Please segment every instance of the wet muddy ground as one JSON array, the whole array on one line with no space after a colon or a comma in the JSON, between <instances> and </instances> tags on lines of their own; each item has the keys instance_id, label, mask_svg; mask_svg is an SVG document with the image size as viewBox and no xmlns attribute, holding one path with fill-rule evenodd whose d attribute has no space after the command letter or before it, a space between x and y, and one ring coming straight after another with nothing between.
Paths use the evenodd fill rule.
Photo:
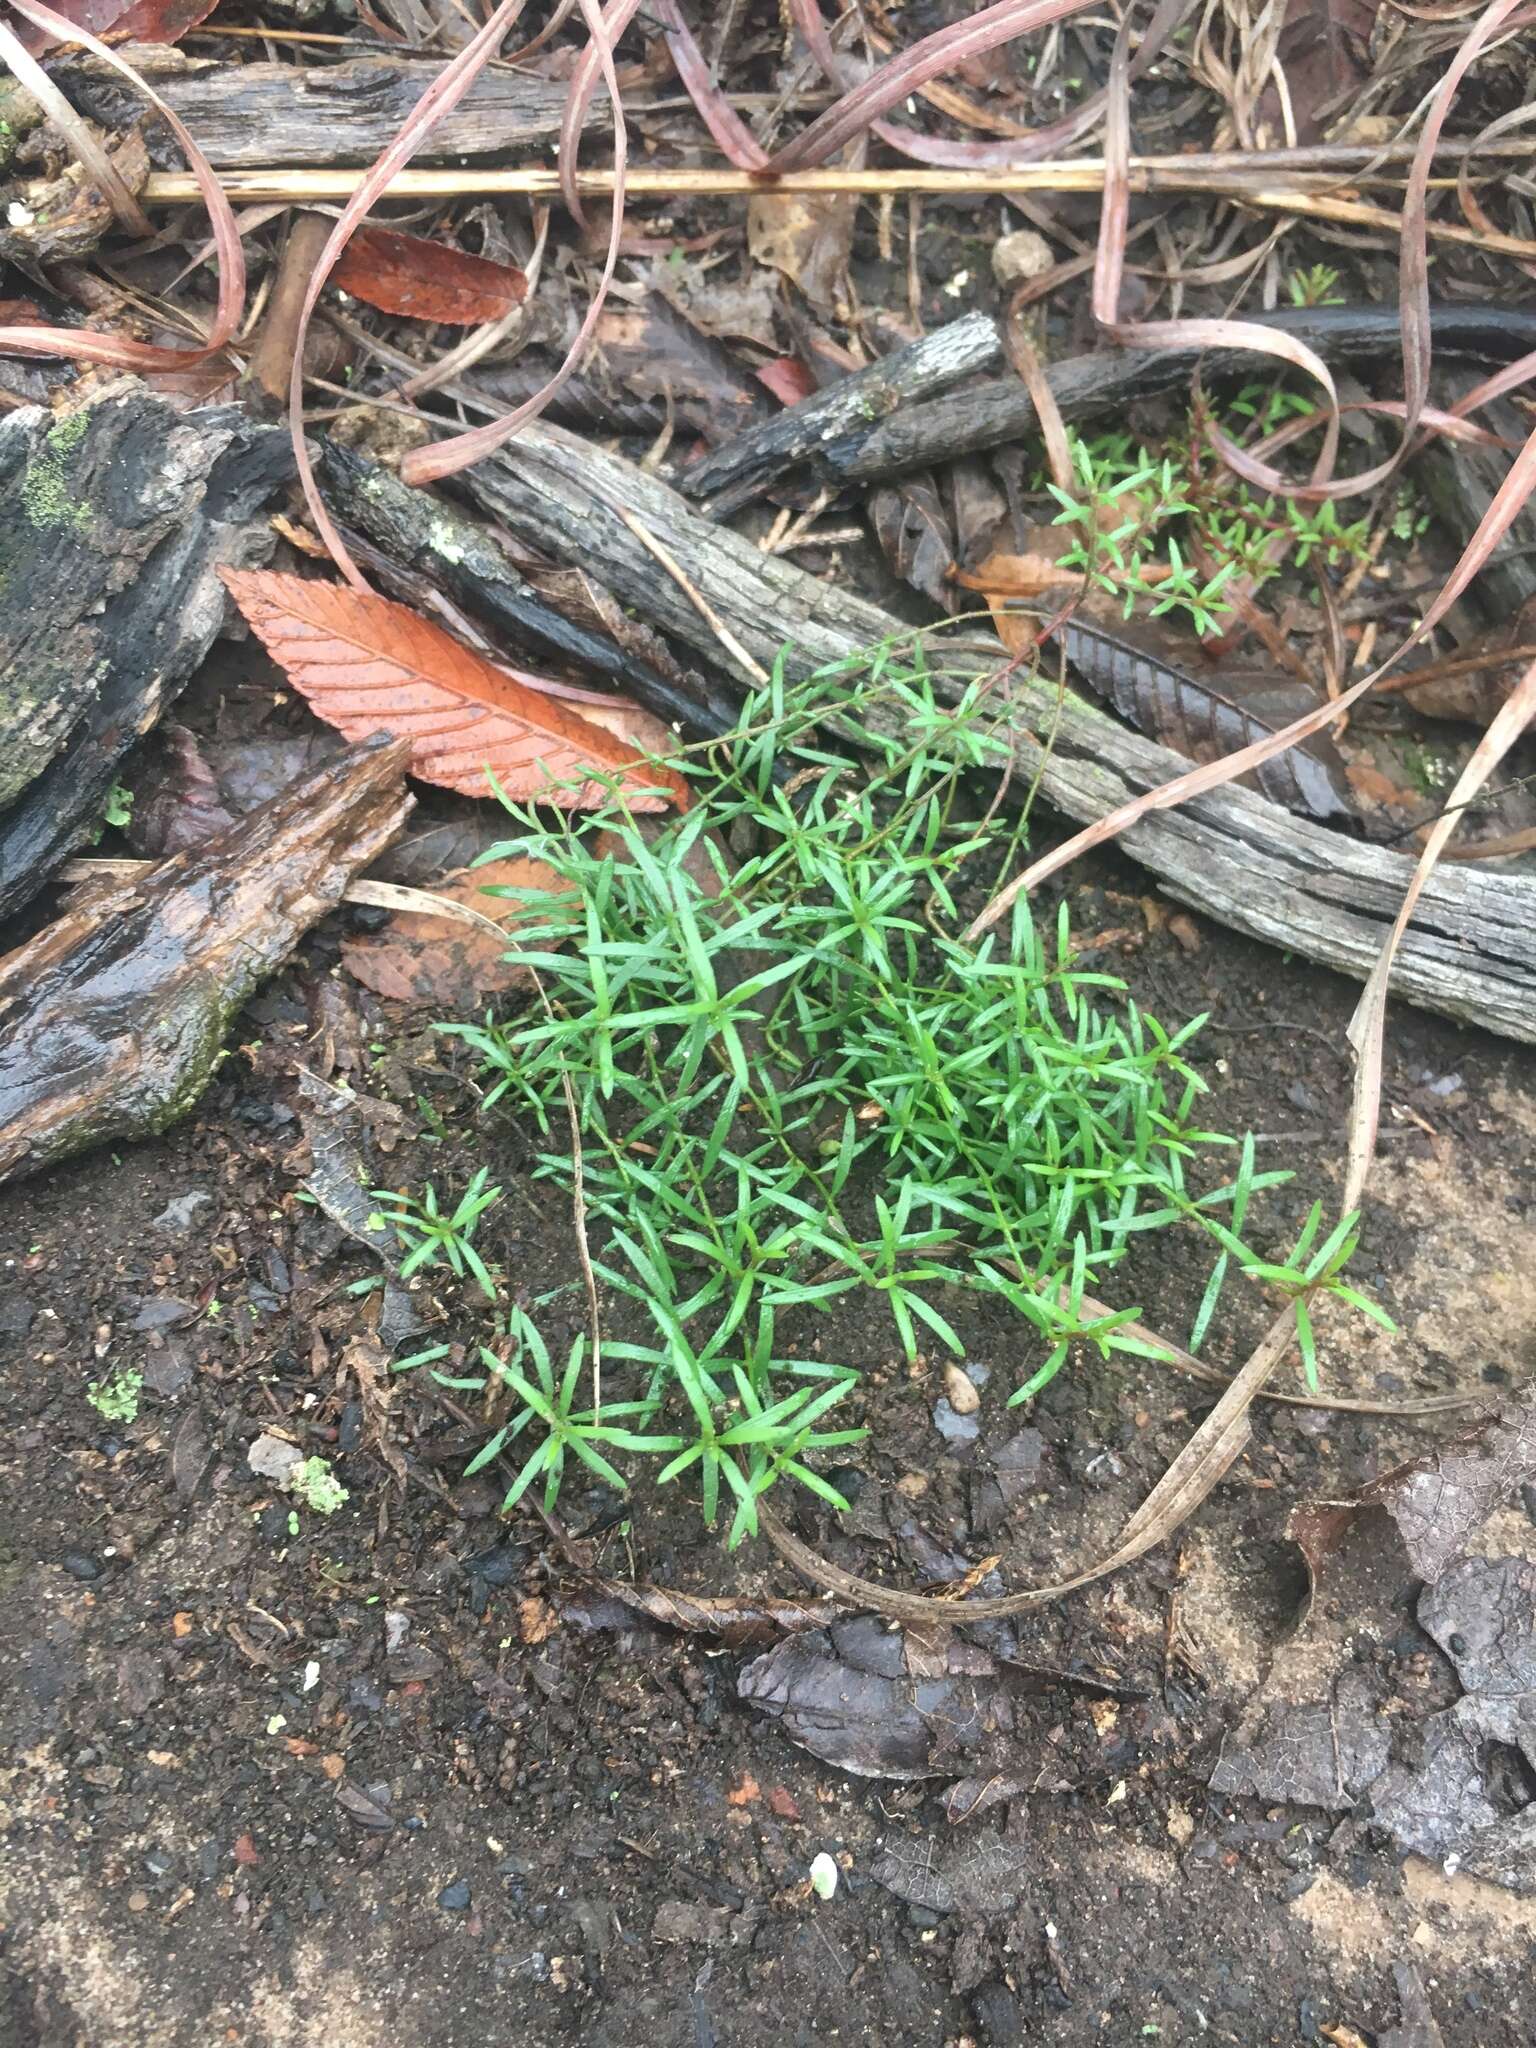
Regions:
<instances>
[{"instance_id":1,"label":"wet muddy ground","mask_svg":"<svg viewBox=\"0 0 1536 2048\"><path fill-rule=\"evenodd\" d=\"M1108 1680L1128 1698L1049 1683L1018 1703L1006 1795L960 1823L945 1816L946 1781L856 1777L817 1761L738 1695L738 1670L762 1651L657 1627L595 1592L585 1571L703 1594L805 1593L762 1545L727 1556L684 1498L604 1530L600 1495L562 1495L569 1551L528 1511L498 1521L492 1476L460 1476L478 1434L412 1377L391 1382L382 1426L348 1353L374 1306L346 1289L372 1262L299 1194L311 1160L296 1113L295 1073L336 1050L315 1028L314 987L331 977L338 931L327 927L248 1011L201 1111L161 1141L61 1168L6 1194L0 1246L0 1540L5 1658L0 2037L17 2048L357 2048L531 2041L709 2043L1378 2042L1509 2048L1536 2035L1536 1899L1403 1853L1368 1816L1212 1793L1208 1780L1251 1699L1279 1676L1357 1674L1405 1755L1458 1688L1451 1664L1415 1620L1416 1583L1381 1529L1345 1546L1305 1633L1294 1634L1305 1578L1284 1524L1297 1499L1338 1496L1448 1426L1266 1407L1247 1454L1170 1547L1024 1627L1008 1647L1029 1662ZM978 1317L962 1334L990 1373L974 1442L948 1444L932 1425L944 1363L909 1370L869 1322L824 1333L870 1375L849 1529L806 1514L797 1527L854 1568L910 1587L996 1552L1008 1587L1100 1553L1204 1411L1210 1392L1152 1365L1078 1363L1028 1411L1004 1405L1023 1363L1017 1330ZM1329 1385L1390 1402L1468 1388L1494 1397L1529 1373L1536 1347L1530 1232L1536 1069L1528 1053L1401 1011L1390 1028L1383 1143L1360 1272L1401 1322L1396 1341L1352 1326L1328 1350ZM1314 1196L1336 1197L1348 1075L1339 1051L1353 990L1193 920L1146 919L1146 877L1113 861L1072 871L1076 930L1117 932L1104 957L1164 1019L1205 1009L1214 1124L1262 1133L1264 1162L1298 1170L1271 1210L1276 1244ZM411 1017L348 987L377 1172L392 1185L460 1185L482 1156L509 1190L483 1240L526 1302L551 1294L550 1336L582 1315L569 1220L513 1128L478 1132L453 1051ZM250 1444L272 1426L333 1461L350 1499L330 1518L300 1510L248 1468ZM1183 1335L1204 1273L1166 1253L1133 1276L1148 1321ZM108 1423L86 1403L87 1384L126 1367L145 1376L138 1418ZM1484 1529L1484 1553L1536 1560L1530 1494ZM417 1309L472 1337L462 1303L424 1288ZM1256 1302L1211 1351L1230 1365L1263 1312ZM829 1903L806 1882L819 1850L843 1870Z\"/></svg>"}]
</instances>

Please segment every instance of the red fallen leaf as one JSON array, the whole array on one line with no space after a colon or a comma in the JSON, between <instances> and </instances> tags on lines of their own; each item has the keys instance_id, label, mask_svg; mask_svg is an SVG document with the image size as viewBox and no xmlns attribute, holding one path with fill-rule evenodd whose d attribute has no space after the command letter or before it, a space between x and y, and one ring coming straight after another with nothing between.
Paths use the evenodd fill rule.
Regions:
<instances>
[{"instance_id":1,"label":"red fallen leaf","mask_svg":"<svg viewBox=\"0 0 1536 2048\"><path fill-rule=\"evenodd\" d=\"M250 1833L245 1832L235 1839L232 1852L234 1860L238 1865L251 1866L258 1864L261 1860Z\"/></svg>"},{"instance_id":2,"label":"red fallen leaf","mask_svg":"<svg viewBox=\"0 0 1536 2048\"><path fill-rule=\"evenodd\" d=\"M212 13L216 0L51 0L53 11L83 31L101 38L110 34L114 41L172 45ZM59 39L28 23L17 26L20 40L34 54L55 46Z\"/></svg>"},{"instance_id":3,"label":"red fallen leaf","mask_svg":"<svg viewBox=\"0 0 1536 2048\"><path fill-rule=\"evenodd\" d=\"M469 796L492 796L488 772L512 800L538 798L562 808L594 807L612 800L603 782L573 780L598 769L617 777L635 811L657 811L688 802L686 786L676 772L652 762L563 702L529 689L410 608L374 594L278 572L223 569L221 575L247 621L317 715L355 740L382 730L412 740L410 774Z\"/></svg>"},{"instance_id":4,"label":"red fallen leaf","mask_svg":"<svg viewBox=\"0 0 1536 2048\"><path fill-rule=\"evenodd\" d=\"M774 1814L779 1817L791 1821L799 1821L801 1817L799 1808L792 1794L783 1785L776 1785L770 1789L768 1796L769 1804Z\"/></svg>"},{"instance_id":5,"label":"red fallen leaf","mask_svg":"<svg viewBox=\"0 0 1536 2048\"><path fill-rule=\"evenodd\" d=\"M785 356L776 359L756 370L757 379L785 406L791 406L813 395L818 386L809 369L798 357Z\"/></svg>"},{"instance_id":6,"label":"red fallen leaf","mask_svg":"<svg viewBox=\"0 0 1536 2048\"><path fill-rule=\"evenodd\" d=\"M500 319L525 297L528 282L522 271L426 238L367 225L356 231L330 275L330 283L371 305L398 316L458 325L476 325Z\"/></svg>"}]
</instances>

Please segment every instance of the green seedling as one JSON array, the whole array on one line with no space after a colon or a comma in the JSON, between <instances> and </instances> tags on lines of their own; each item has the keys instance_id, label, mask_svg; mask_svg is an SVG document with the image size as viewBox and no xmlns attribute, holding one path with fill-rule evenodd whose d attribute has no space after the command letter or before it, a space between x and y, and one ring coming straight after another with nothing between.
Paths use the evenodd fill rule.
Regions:
<instances>
[{"instance_id":1,"label":"green seedling","mask_svg":"<svg viewBox=\"0 0 1536 2048\"><path fill-rule=\"evenodd\" d=\"M335 1514L350 1497L348 1490L340 1484L328 1460L317 1456L308 1459L298 1468L289 1482L289 1489L295 1497L317 1513L328 1515ZM294 1534L293 1521L290 1517L290 1529Z\"/></svg>"},{"instance_id":2,"label":"green seedling","mask_svg":"<svg viewBox=\"0 0 1536 2048\"><path fill-rule=\"evenodd\" d=\"M488 1170L479 1169L450 1213L441 1210L434 1186L427 1184L420 1197L388 1190L372 1190L370 1198L381 1205L367 1220L370 1230L389 1224L406 1252L399 1269L402 1279L445 1258L456 1279L472 1276L489 1300L496 1300L496 1285L472 1241L484 1214L502 1197L500 1187L487 1187Z\"/></svg>"},{"instance_id":3,"label":"green seedling","mask_svg":"<svg viewBox=\"0 0 1536 2048\"><path fill-rule=\"evenodd\" d=\"M91 1383L87 1390L87 1400L104 1420L117 1423L132 1423L138 1415L143 1378L142 1372L129 1368L120 1368L107 1378Z\"/></svg>"},{"instance_id":4,"label":"green seedling","mask_svg":"<svg viewBox=\"0 0 1536 2048\"><path fill-rule=\"evenodd\" d=\"M1078 965L1065 911L1039 925L1021 898L1008 927L967 946L957 892L1007 866L1021 827L997 823L967 778L1006 770L1008 742L985 690L944 702L923 665L882 650L789 685L781 667L708 763L689 767L695 798L687 813L642 828L620 800L590 815L514 810L521 834L486 858L532 857L554 868L563 890L521 893L512 957L537 971L545 996L519 1013L442 1027L476 1052L486 1087L482 1114L521 1114L539 1146L538 1171L572 1194L571 1113L580 1131L584 1209L597 1276L640 1335L604 1339L601 1406L579 1341L559 1368L521 1310L470 1385L508 1414L475 1461L515 1460L509 1502L539 1481L548 1506L575 1469L622 1488L636 1467L696 1488L708 1523L728 1507L733 1542L757 1528L757 1502L782 1479L840 1506L820 1463L860 1433L840 1424L869 1364L964 1348L956 1323L968 1297L1018 1319L1016 1402L1038 1395L1076 1350L1105 1359L1150 1348L1126 1327L1140 1311L1093 1306L1145 1233L1172 1230L1209 1245L1213 1262L1193 1338L1203 1342L1232 1272L1268 1277L1247 1232L1255 1203L1287 1174L1256 1171L1254 1147L1208 1128L1198 1112L1207 1086L1189 1057L1199 1018L1170 1031L1130 1002L1116 977ZM1336 1285L1353 1226L1329 1237L1323 1267L1305 1244L1291 1258L1297 1296ZM825 1357L826 1308L868 1306L857 1357ZM856 725L864 753L857 768L821 734ZM434 1371L439 1347L401 1363Z\"/></svg>"}]
</instances>

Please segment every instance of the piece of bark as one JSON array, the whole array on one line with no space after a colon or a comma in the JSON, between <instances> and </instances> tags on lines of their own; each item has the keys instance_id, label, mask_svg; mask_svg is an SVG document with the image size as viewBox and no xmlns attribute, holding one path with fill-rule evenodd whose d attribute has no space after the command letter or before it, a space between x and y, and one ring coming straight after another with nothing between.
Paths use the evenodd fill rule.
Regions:
<instances>
[{"instance_id":1,"label":"piece of bark","mask_svg":"<svg viewBox=\"0 0 1536 2048\"><path fill-rule=\"evenodd\" d=\"M704 502L712 516L723 517L767 490L775 479L811 459L823 443L865 430L903 405L937 396L971 374L994 366L1003 356L997 324L987 315L975 311L845 377L702 458L680 480L685 495Z\"/></svg>"},{"instance_id":2,"label":"piece of bark","mask_svg":"<svg viewBox=\"0 0 1536 2048\"><path fill-rule=\"evenodd\" d=\"M117 223L113 202L103 185L77 162L68 164L60 173L5 187L5 213L0 219L0 263L11 264L32 277L47 273L44 266L77 262L92 254ZM151 168L143 142L135 133L116 140L106 153L123 186L136 200Z\"/></svg>"},{"instance_id":3,"label":"piece of bark","mask_svg":"<svg viewBox=\"0 0 1536 2048\"><path fill-rule=\"evenodd\" d=\"M328 504L349 525L355 527L394 561L421 572L533 662L551 652L614 682L659 717L715 734L730 730L736 719L729 696L701 682L697 693L689 694L673 679L608 638L566 618L518 572L493 536L479 523L428 494L405 487L394 474L340 443L324 441L322 472ZM601 576L602 557L584 553L575 558Z\"/></svg>"},{"instance_id":4,"label":"piece of bark","mask_svg":"<svg viewBox=\"0 0 1536 2048\"><path fill-rule=\"evenodd\" d=\"M121 758L158 720L202 661L228 613L220 566L256 566L269 558L275 539L257 510L273 488L291 474L292 456L286 431L256 426L235 406L180 412L131 379L106 386L79 410L62 417L31 407L0 420L0 807L0 916L12 912L41 888L58 862L97 831Z\"/></svg>"},{"instance_id":5,"label":"piece of bark","mask_svg":"<svg viewBox=\"0 0 1536 2048\"><path fill-rule=\"evenodd\" d=\"M516 538L565 559L600 562L606 586L647 621L742 682L734 660L688 595L625 524L621 508L647 528L754 660L769 668L783 647L790 679L911 631L891 614L700 517L675 490L635 466L540 423L457 481ZM1370 972L1401 902L1413 860L1291 815L1258 794L1229 785L1176 809L1152 812L1121 837L1121 846L1160 877L1169 894L1237 929L1362 980ZM1429 879L1395 965L1392 988L1408 1001L1526 1042L1536 1042L1536 877L1441 866ZM998 689L1013 705L1014 787L1027 789L1038 774L1045 798L1076 820L1090 821L1187 770L1188 762L1044 679L1012 678ZM1005 659L996 645L931 641L927 661L948 695Z\"/></svg>"},{"instance_id":6,"label":"piece of bark","mask_svg":"<svg viewBox=\"0 0 1536 2048\"><path fill-rule=\"evenodd\" d=\"M1460 543L1474 533L1509 474L1511 456L1508 450L1445 440L1435 435L1415 460L1413 472L1448 534ZM1519 510L1492 560L1479 574L1469 593L1486 618L1498 625L1512 618L1536 597L1536 517L1528 503ZM1520 447L1529 430L1529 420L1508 397L1479 408L1475 421L1505 438L1509 449ZM1483 378L1476 372L1455 368L1436 381L1436 402L1445 407L1464 397Z\"/></svg>"},{"instance_id":7,"label":"piece of bark","mask_svg":"<svg viewBox=\"0 0 1536 2048\"><path fill-rule=\"evenodd\" d=\"M441 59L426 57L355 58L338 63L256 63L200 58L160 45L133 45L121 51L184 121L215 168L368 164L392 141L423 95L441 74ZM418 163L480 158L555 139L568 93L567 85L500 68L482 71L457 106L445 115L414 156ZM51 74L75 106L106 128L132 127L144 116L144 101L98 58L77 55L50 65ZM151 118L146 126L156 164L179 167L182 156L163 124ZM584 133L595 136L610 125L606 95L597 95L588 111Z\"/></svg>"},{"instance_id":8,"label":"piece of bark","mask_svg":"<svg viewBox=\"0 0 1536 2048\"><path fill-rule=\"evenodd\" d=\"M1036 409L1018 377L995 378L853 423L797 446L790 438L792 416L831 397L821 393L784 417L785 455L775 470L756 452L757 436L749 437L746 449L754 496L789 469L800 468L831 488L875 481L1003 445L1036 432ZM1197 369L1207 385L1225 376L1258 374L1267 359L1245 348L1169 349L1108 348L1049 364L1045 374L1064 421L1079 422L1122 412L1132 403L1190 388ZM1292 310L1244 318L1307 343L1329 362L1390 359L1399 345L1396 307L1348 306ZM1431 308L1433 345L1438 354L1464 354L1491 361L1510 360L1536 348L1536 309L1443 304ZM731 448L709 458L718 511L721 491L733 481Z\"/></svg>"},{"instance_id":9,"label":"piece of bark","mask_svg":"<svg viewBox=\"0 0 1536 2048\"><path fill-rule=\"evenodd\" d=\"M158 1134L192 1107L216 1065L227 1025L260 981L281 964L301 936L340 900L343 890L396 836L411 806L402 780L409 745L379 735L289 789L274 802L198 848L179 854L116 886L102 887L0 963L0 1182L37 1170L100 1142Z\"/></svg>"}]
</instances>

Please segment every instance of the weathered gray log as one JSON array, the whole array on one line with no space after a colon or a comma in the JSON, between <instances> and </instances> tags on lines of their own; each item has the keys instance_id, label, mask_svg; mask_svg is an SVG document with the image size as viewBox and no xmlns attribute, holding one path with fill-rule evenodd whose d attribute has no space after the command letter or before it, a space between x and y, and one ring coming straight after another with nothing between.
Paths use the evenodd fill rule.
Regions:
<instances>
[{"instance_id":1,"label":"weathered gray log","mask_svg":"<svg viewBox=\"0 0 1536 2048\"><path fill-rule=\"evenodd\" d=\"M182 118L215 168L368 164L383 150L443 68L439 59L414 57L354 58L338 63L253 63L199 58L161 45L131 46L123 52ZM416 163L490 157L556 138L568 88L506 69L483 70L457 107L446 115L416 155ZM108 128L131 126L144 116L144 102L99 60L81 55L50 66L59 86L79 109ZM163 123L150 122L155 159L164 166L180 165L180 152ZM606 97L598 95L588 113L587 132L601 132L608 122Z\"/></svg>"},{"instance_id":2,"label":"weathered gray log","mask_svg":"<svg viewBox=\"0 0 1536 2048\"><path fill-rule=\"evenodd\" d=\"M724 516L752 499L781 475L810 459L822 444L868 428L903 405L935 397L970 375L996 365L1003 353L996 321L975 311L878 360L865 369L840 380L700 459L679 481L686 496L705 501L712 516Z\"/></svg>"},{"instance_id":3,"label":"weathered gray log","mask_svg":"<svg viewBox=\"0 0 1536 2048\"><path fill-rule=\"evenodd\" d=\"M648 529L756 662L768 665L787 643L789 674L796 676L911 629L875 605L801 570L700 517L665 483L554 428L535 425L496 458L466 473L459 482L514 535L561 559L597 562L609 588L653 625L743 680L707 620L618 515L622 507ZM1360 979L1368 972L1400 903L1412 860L1293 816L1255 793L1229 785L1176 810L1152 813L1119 841L1158 876L1170 894L1244 932ZM1443 866L1431 879L1397 961L1393 990L1419 1006L1536 1043L1536 876ZM1132 732L1072 693L1035 678L1010 682L1020 787L1039 775L1045 797L1072 818L1088 821L1188 768L1184 759ZM934 642L928 660L954 686L997 662L997 651Z\"/></svg>"},{"instance_id":4,"label":"weathered gray log","mask_svg":"<svg viewBox=\"0 0 1536 2048\"><path fill-rule=\"evenodd\" d=\"M305 932L340 901L346 885L393 841L412 805L403 783L409 744L378 734L209 840L89 896L0 963L0 1182L39 1168L100 1142L158 1134L192 1106L215 1069L226 1027L259 982L279 966Z\"/></svg>"},{"instance_id":5,"label":"weathered gray log","mask_svg":"<svg viewBox=\"0 0 1536 2048\"><path fill-rule=\"evenodd\" d=\"M909 405L812 440L798 463L786 462L771 472L756 451L755 438L742 444L757 492L790 467L802 467L831 488L883 479L1025 438L1037 429L1034 405L1020 379L1004 376ZM1064 420L1072 422L1119 414L1131 403L1189 388L1197 367L1207 382L1234 375L1255 375L1266 359L1247 349L1106 349L1052 363L1045 373ZM1243 317L1307 343L1328 361L1392 359L1398 347L1398 309L1387 305L1300 309ZM1536 349L1536 308L1445 304L1432 307L1432 336L1437 352L1502 362ZM735 480L728 446L709 458L708 473L717 494ZM805 409L822 405L822 393L802 404Z\"/></svg>"},{"instance_id":6,"label":"weathered gray log","mask_svg":"<svg viewBox=\"0 0 1536 2048\"><path fill-rule=\"evenodd\" d=\"M54 865L98 829L119 762L194 674L228 613L219 566L253 566L269 558L274 539L258 508L293 467L286 432L256 425L239 407L208 407L180 413L133 379L105 386L80 410L61 417L29 407L0 420L0 808L0 915L13 910L43 886Z\"/></svg>"}]
</instances>

